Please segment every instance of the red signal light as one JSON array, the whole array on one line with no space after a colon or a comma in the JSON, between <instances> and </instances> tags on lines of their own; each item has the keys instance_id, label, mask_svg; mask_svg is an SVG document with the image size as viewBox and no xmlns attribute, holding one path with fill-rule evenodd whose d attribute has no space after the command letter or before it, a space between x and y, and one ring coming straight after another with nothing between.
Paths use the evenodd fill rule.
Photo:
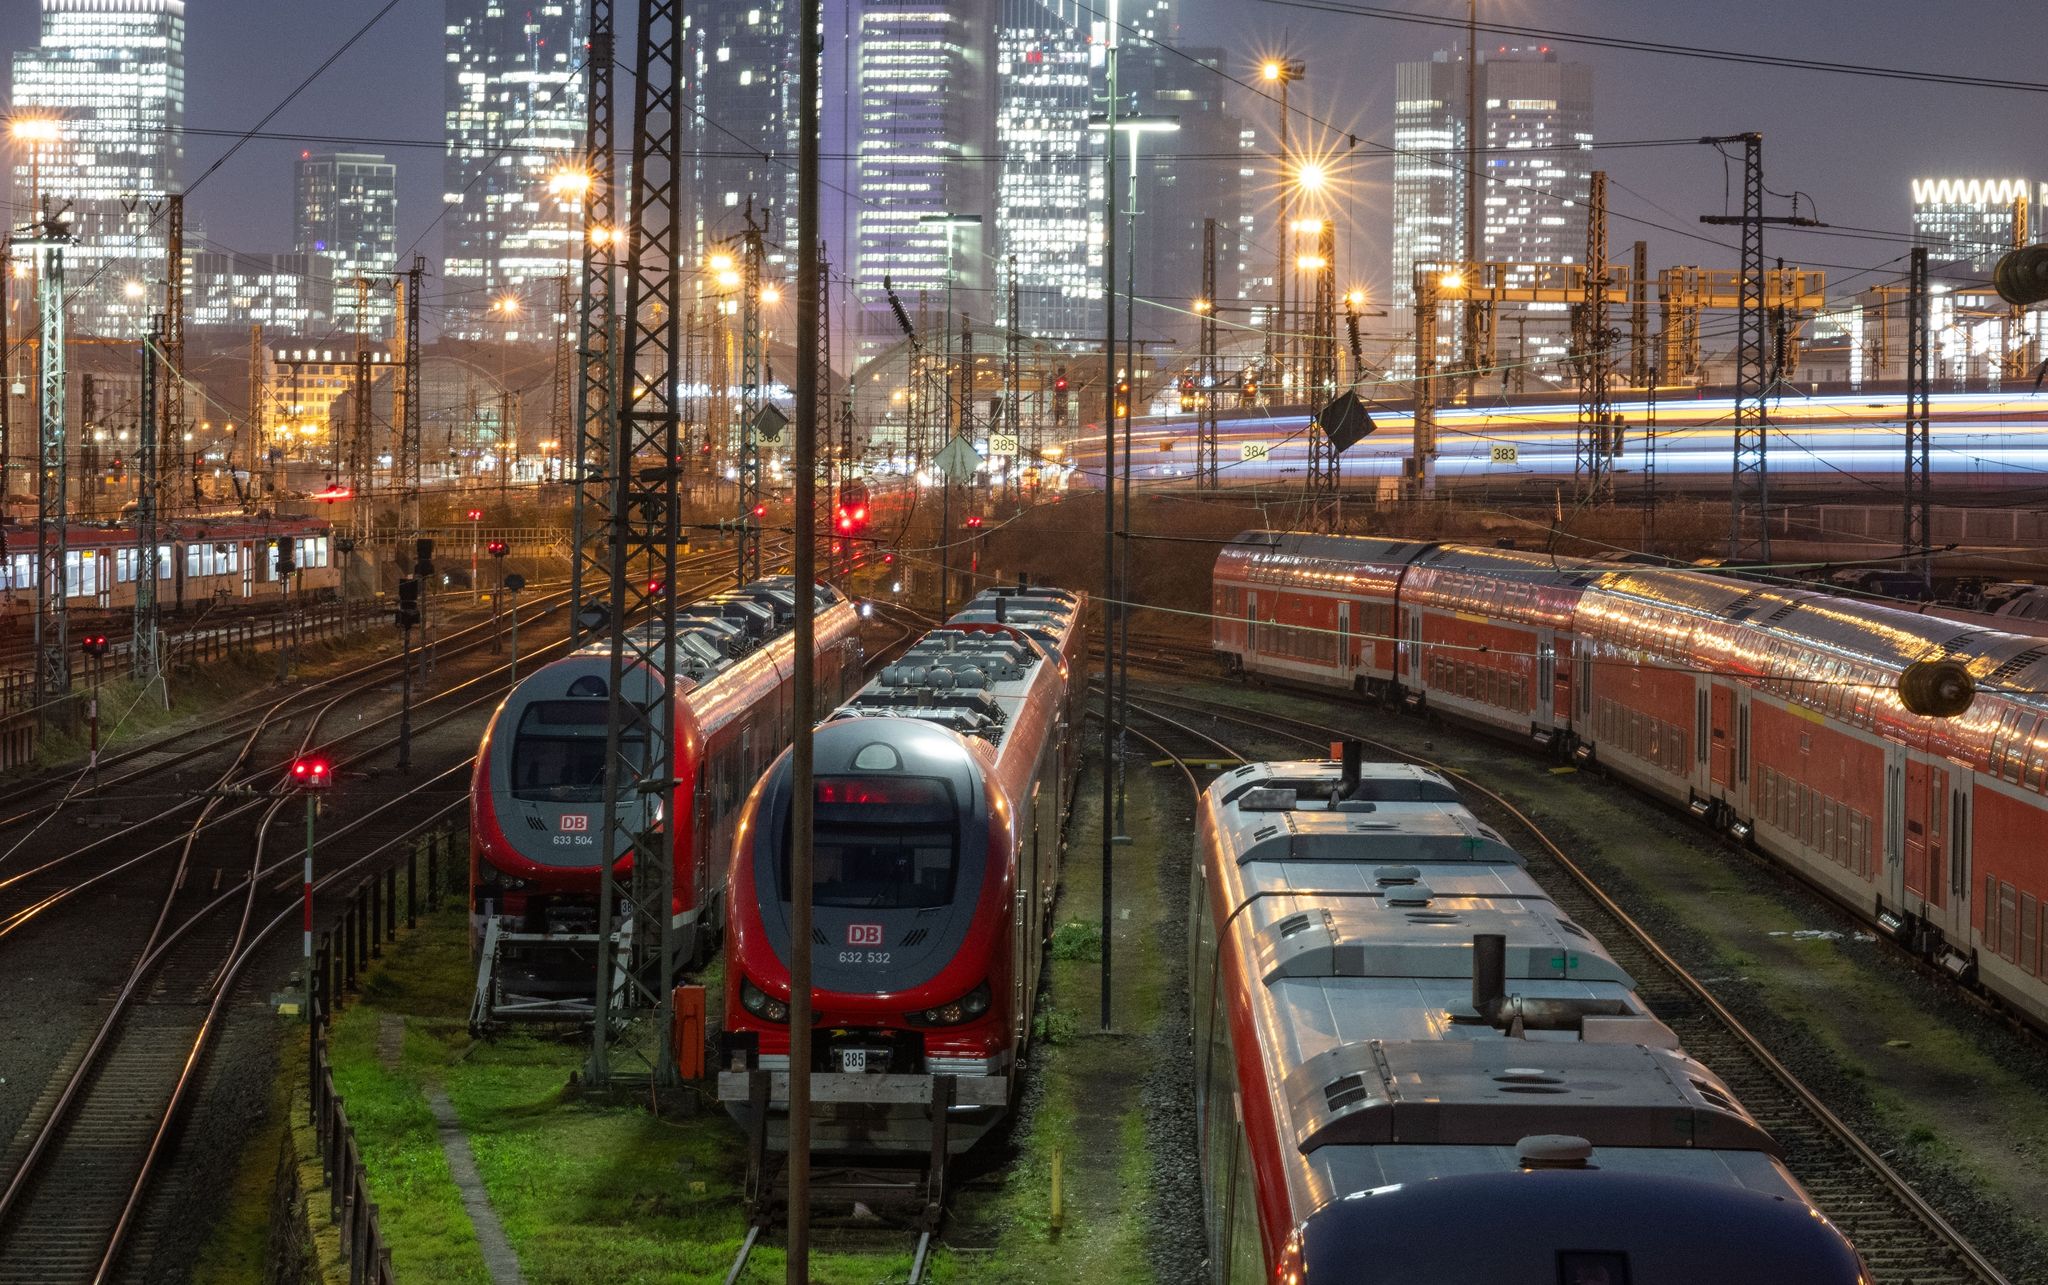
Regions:
<instances>
[{"instance_id":1,"label":"red signal light","mask_svg":"<svg viewBox=\"0 0 2048 1285\"><path fill-rule=\"evenodd\" d=\"M664 589L664 581L657 578L648 580L647 591L649 595L658 595L662 593Z\"/></svg>"},{"instance_id":2,"label":"red signal light","mask_svg":"<svg viewBox=\"0 0 2048 1285\"><path fill-rule=\"evenodd\" d=\"M866 505L858 505L853 512L853 518L856 523L865 523L868 517Z\"/></svg>"},{"instance_id":3,"label":"red signal light","mask_svg":"<svg viewBox=\"0 0 2048 1285\"><path fill-rule=\"evenodd\" d=\"M752 516L757 519L765 517L767 510L765 504L756 504L752 510Z\"/></svg>"},{"instance_id":4,"label":"red signal light","mask_svg":"<svg viewBox=\"0 0 2048 1285\"><path fill-rule=\"evenodd\" d=\"M330 763L325 758L307 757L295 760L291 768L292 784L301 789L324 789L330 785L332 772Z\"/></svg>"},{"instance_id":5,"label":"red signal light","mask_svg":"<svg viewBox=\"0 0 2048 1285\"><path fill-rule=\"evenodd\" d=\"M1063 375L1056 377L1054 384L1054 390L1061 393L1068 391L1069 385L1067 378Z\"/></svg>"},{"instance_id":6,"label":"red signal light","mask_svg":"<svg viewBox=\"0 0 2048 1285\"><path fill-rule=\"evenodd\" d=\"M896 556L892 553L886 553L883 559L884 565L893 565Z\"/></svg>"},{"instance_id":7,"label":"red signal light","mask_svg":"<svg viewBox=\"0 0 2048 1285\"><path fill-rule=\"evenodd\" d=\"M504 541L495 540L488 543L486 547L489 554L501 558L507 554L509 545Z\"/></svg>"},{"instance_id":8,"label":"red signal light","mask_svg":"<svg viewBox=\"0 0 2048 1285\"><path fill-rule=\"evenodd\" d=\"M471 509L467 511L467 519L473 522L480 521L484 515L482 509Z\"/></svg>"}]
</instances>

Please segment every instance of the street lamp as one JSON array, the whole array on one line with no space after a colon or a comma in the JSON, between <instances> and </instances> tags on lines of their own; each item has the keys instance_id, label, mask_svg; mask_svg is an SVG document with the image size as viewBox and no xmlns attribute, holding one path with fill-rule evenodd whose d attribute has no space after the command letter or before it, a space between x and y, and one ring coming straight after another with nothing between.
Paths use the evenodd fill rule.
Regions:
<instances>
[{"instance_id":1,"label":"street lamp","mask_svg":"<svg viewBox=\"0 0 2048 1285\"><path fill-rule=\"evenodd\" d=\"M981 215L949 213L921 215L917 221L920 226L945 228L946 237L946 286L942 357L945 374L946 440L948 446L961 429L954 401L954 377L951 341L953 330L952 298L954 278L955 229L961 227L979 227L983 221ZM941 534L942 571L939 615L942 620L947 616L950 603L950 500L952 479L949 471L941 477L942 505Z\"/></svg>"},{"instance_id":2,"label":"street lamp","mask_svg":"<svg viewBox=\"0 0 2048 1285\"><path fill-rule=\"evenodd\" d=\"M1263 82L1279 85L1280 95L1277 165L1282 177L1279 212L1279 223L1282 230L1274 280L1275 300L1268 327L1268 358L1275 363L1284 367L1288 336L1286 330L1287 239L1284 232L1291 220L1291 184L1287 173L1289 166L1290 86L1305 76L1305 62L1282 58L1264 60L1261 69ZM1284 381L1275 378L1273 382L1276 387Z\"/></svg>"}]
</instances>

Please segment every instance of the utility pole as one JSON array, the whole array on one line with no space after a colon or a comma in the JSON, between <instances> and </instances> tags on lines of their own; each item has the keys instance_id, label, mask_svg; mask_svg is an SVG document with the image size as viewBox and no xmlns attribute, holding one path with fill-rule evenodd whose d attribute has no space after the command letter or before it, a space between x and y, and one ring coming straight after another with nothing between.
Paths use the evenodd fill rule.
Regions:
<instances>
[{"instance_id":1,"label":"utility pole","mask_svg":"<svg viewBox=\"0 0 2048 1285\"><path fill-rule=\"evenodd\" d=\"M1478 211L1483 191L1480 175L1478 142L1480 130L1476 33L1476 0L1468 0L1464 171L1463 250L1460 267L1461 279L1474 283L1481 254ZM1479 305L1468 292L1461 313L1461 365L1466 377L1467 401L1471 401L1478 377L1479 327Z\"/></svg>"},{"instance_id":2,"label":"utility pole","mask_svg":"<svg viewBox=\"0 0 2048 1285\"><path fill-rule=\"evenodd\" d=\"M675 743L668 710L676 676L675 651L667 645L676 623L680 480L677 390L682 276L678 220L683 32L680 0L639 0L627 279L623 370L638 376L626 382L610 456L615 463L611 506L608 721L598 930L599 948L587 1082L603 1088L612 1080L608 1048L627 1011L651 1008L657 1013L657 1088L680 1082L672 1039L673 986L681 937L674 919L675 867L662 819L676 817ZM615 875L614 853L630 850L632 887L622 889ZM643 469L624 465L643 458L663 462Z\"/></svg>"},{"instance_id":3,"label":"utility pole","mask_svg":"<svg viewBox=\"0 0 2048 1285\"><path fill-rule=\"evenodd\" d=\"M426 260L417 254L405 277L399 300L399 333L402 337L402 365L396 387L399 393L396 418L399 424L399 448L395 460L402 511L401 518L406 530L416 539L420 528L421 447L421 362L419 327ZM427 646L426 624L422 619L422 648Z\"/></svg>"},{"instance_id":4,"label":"utility pole","mask_svg":"<svg viewBox=\"0 0 2048 1285\"><path fill-rule=\"evenodd\" d=\"M2003 379L2020 381L2034 365L2026 324L2026 305L2010 305L2004 319L2004 348ZM2012 213L2012 249L2018 250L2026 247L2030 240L2028 199L2023 191L2015 197Z\"/></svg>"},{"instance_id":5,"label":"utility pole","mask_svg":"<svg viewBox=\"0 0 2048 1285\"><path fill-rule=\"evenodd\" d=\"M1744 148L1744 210L1742 215L1700 216L1703 224L1741 226L1741 269L1729 550L1729 559L1768 561L1770 554L1768 519L1768 393L1771 373L1770 348L1765 305L1765 273L1762 234L1765 224L1805 227L1826 226L1798 215L1766 217L1763 213L1762 134L1751 132L1735 135L1702 138L1702 142L1716 147L1739 142Z\"/></svg>"},{"instance_id":6,"label":"utility pole","mask_svg":"<svg viewBox=\"0 0 2048 1285\"><path fill-rule=\"evenodd\" d=\"M602 627L602 613L591 610L594 595L610 583L609 539L612 527L611 435L616 426L616 319L614 305L618 228L616 223L613 79L614 49L613 0L589 0L585 164L589 183L584 194L573 443L565 440L562 448L571 462L572 508L571 610L567 613L571 646L593 637Z\"/></svg>"},{"instance_id":7,"label":"utility pole","mask_svg":"<svg viewBox=\"0 0 2048 1285\"><path fill-rule=\"evenodd\" d=\"M180 506L186 503L181 484L189 470L189 506L195 514L200 508L200 473L193 447L187 440L187 421L185 411L184 278L183 267L184 195L173 193L167 197L167 251L162 355L166 366L164 383L158 392L162 425L159 449L168 449L173 465L170 476L164 480Z\"/></svg>"},{"instance_id":8,"label":"utility pole","mask_svg":"<svg viewBox=\"0 0 2048 1285\"><path fill-rule=\"evenodd\" d=\"M11 294L14 263L14 244L11 236L0 236L0 505L10 496L13 436L12 429L13 377L14 373L10 328Z\"/></svg>"},{"instance_id":9,"label":"utility pole","mask_svg":"<svg viewBox=\"0 0 2048 1285\"><path fill-rule=\"evenodd\" d=\"M250 329L248 392L248 406L245 424L248 442L246 480L242 486L244 509L252 513L257 510L260 496L256 483L259 461L267 458L267 444L265 434L265 405L267 398L267 363L261 324L253 324ZM231 475L234 462L230 460Z\"/></svg>"},{"instance_id":10,"label":"utility pole","mask_svg":"<svg viewBox=\"0 0 2048 1285\"><path fill-rule=\"evenodd\" d=\"M1220 488L1219 451L1217 341L1217 222L1211 217L1204 220L1202 279L1202 297L1198 304L1199 313L1198 332L1199 341L1198 374L1196 476L1196 488L1214 490Z\"/></svg>"},{"instance_id":11,"label":"utility pole","mask_svg":"<svg viewBox=\"0 0 2048 1285\"><path fill-rule=\"evenodd\" d=\"M38 709L49 699L70 691L67 616L67 451L65 413L67 383L65 321L64 246L72 240L68 226L43 213L37 223L33 251L37 260L37 297L39 317L39 434L36 637L37 656L35 698Z\"/></svg>"},{"instance_id":12,"label":"utility pole","mask_svg":"<svg viewBox=\"0 0 2048 1285\"><path fill-rule=\"evenodd\" d=\"M1103 508L1102 651L1101 840L1099 1027L1106 1032L1112 1026L1113 870L1117 735L1112 708L1115 675L1113 622L1117 618L1115 468L1116 444L1115 386L1117 381L1115 277L1117 119L1119 106L1118 65L1121 44L1117 0L1108 0L1108 21L1105 28L1105 104L1103 297L1105 302L1103 397L1104 447L1102 481ZM1280 266L1275 279L1276 290L1284 291L1286 228L1286 64L1267 64L1268 78L1280 78L1282 89L1281 138L1282 193ZM1269 325L1269 358L1279 333L1277 323Z\"/></svg>"},{"instance_id":13,"label":"utility pole","mask_svg":"<svg viewBox=\"0 0 2048 1285\"><path fill-rule=\"evenodd\" d=\"M159 675L157 572L159 554L157 524L158 479L157 424L157 348L161 342L165 322L160 315L150 321L141 353L141 393L135 475L136 587L131 648L131 673L136 681L146 686ZM255 342L260 346L260 330Z\"/></svg>"},{"instance_id":14,"label":"utility pole","mask_svg":"<svg viewBox=\"0 0 2048 1285\"><path fill-rule=\"evenodd\" d=\"M1414 282L1416 375L1414 385L1411 453L1404 482L1410 500L1429 500L1434 496L1434 465L1437 448L1435 415L1437 392L1436 350L1439 277L1436 269L1425 267L1417 271Z\"/></svg>"},{"instance_id":15,"label":"utility pole","mask_svg":"<svg viewBox=\"0 0 2048 1285\"><path fill-rule=\"evenodd\" d=\"M79 455L80 494L76 513L83 521L91 521L98 517L97 504L101 487L101 463L96 434L98 430L98 415L96 381L93 373L87 372L81 377L81 403Z\"/></svg>"},{"instance_id":16,"label":"utility pole","mask_svg":"<svg viewBox=\"0 0 2048 1285\"><path fill-rule=\"evenodd\" d=\"M351 512L351 532L358 543L366 542L370 534L372 513L372 482L371 463L373 456L371 401L374 375L368 334L370 281L360 276L355 283L356 348L353 423L347 454ZM349 599L348 586L344 584L344 599Z\"/></svg>"},{"instance_id":17,"label":"utility pole","mask_svg":"<svg viewBox=\"0 0 2048 1285\"><path fill-rule=\"evenodd\" d=\"M1909 272L1909 303L1907 313L1906 424L1904 495L1903 552L1910 564L1917 562L1923 588L1931 588L1931 437L1930 394L1931 384L1930 299L1927 246L1916 246L1911 250Z\"/></svg>"},{"instance_id":18,"label":"utility pole","mask_svg":"<svg viewBox=\"0 0 2048 1285\"><path fill-rule=\"evenodd\" d=\"M1266 62L1262 68L1265 80L1278 83L1280 90L1280 115L1278 136L1279 204L1274 306L1268 320L1267 354L1269 401L1280 395L1288 367L1291 342L1287 304L1287 280L1292 267L1289 261L1292 233L1292 192L1295 180L1289 152L1290 85L1305 75L1305 63L1283 58ZM1111 110L1110 129L1115 130L1114 109ZM1105 181L1114 184L1114 174ZM1114 143L1109 147L1113 160Z\"/></svg>"},{"instance_id":19,"label":"utility pole","mask_svg":"<svg viewBox=\"0 0 2048 1285\"><path fill-rule=\"evenodd\" d=\"M1608 449L1609 421L1612 413L1607 319L1606 172L1595 169L1591 175L1587 217L1587 234L1583 299L1577 310L1579 395L1576 441L1575 482L1579 498L1596 504L1612 497L1612 457Z\"/></svg>"},{"instance_id":20,"label":"utility pole","mask_svg":"<svg viewBox=\"0 0 2048 1285\"><path fill-rule=\"evenodd\" d=\"M1654 543L1656 527L1658 427L1657 422L1657 369L1653 366L1647 370L1647 377L1641 478L1643 513L1643 545L1646 552L1651 551Z\"/></svg>"},{"instance_id":21,"label":"utility pole","mask_svg":"<svg viewBox=\"0 0 2048 1285\"><path fill-rule=\"evenodd\" d=\"M1647 242L1639 240L1634 242L1630 283L1630 382L1633 387L1641 388L1646 386L1646 373L1649 367L1647 316Z\"/></svg>"},{"instance_id":22,"label":"utility pole","mask_svg":"<svg viewBox=\"0 0 2048 1285\"><path fill-rule=\"evenodd\" d=\"M814 858L812 844L814 762L812 726L816 710L815 649L815 486L819 416L829 425L829 367L823 363L827 328L823 315L824 257L818 232L820 167L818 106L821 50L821 0L800 0L800 111L798 181L797 389L793 451L796 538L793 569L796 593L793 684L796 711L792 751L791 860L791 1048L789 1084L789 1222L786 1264L788 1285L809 1285L811 1011Z\"/></svg>"},{"instance_id":23,"label":"utility pole","mask_svg":"<svg viewBox=\"0 0 2048 1285\"><path fill-rule=\"evenodd\" d=\"M1335 220L1326 218L1319 221L1312 320L1311 349L1306 391L1312 408L1319 409L1334 399L1337 369L1336 348ZM1326 431L1313 423L1307 430L1310 446L1307 485L1310 501L1321 512L1321 501L1334 498L1339 488L1340 464L1338 454Z\"/></svg>"}]
</instances>

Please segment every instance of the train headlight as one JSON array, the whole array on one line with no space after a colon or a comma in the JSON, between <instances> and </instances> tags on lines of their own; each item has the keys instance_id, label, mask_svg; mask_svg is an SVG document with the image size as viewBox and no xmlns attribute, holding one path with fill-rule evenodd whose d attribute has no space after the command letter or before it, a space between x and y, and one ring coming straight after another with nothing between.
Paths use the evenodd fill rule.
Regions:
<instances>
[{"instance_id":1,"label":"train headlight","mask_svg":"<svg viewBox=\"0 0 2048 1285\"><path fill-rule=\"evenodd\" d=\"M788 1021L789 1011L787 1004L764 993L743 977L741 981L741 1001L744 1008L755 1016L771 1022L782 1023Z\"/></svg>"},{"instance_id":2,"label":"train headlight","mask_svg":"<svg viewBox=\"0 0 2048 1285\"><path fill-rule=\"evenodd\" d=\"M992 1001L992 995L988 983L984 982L968 994L954 1001L906 1015L908 1023L914 1026L929 1027L958 1025L978 1018L988 1011Z\"/></svg>"}]
</instances>

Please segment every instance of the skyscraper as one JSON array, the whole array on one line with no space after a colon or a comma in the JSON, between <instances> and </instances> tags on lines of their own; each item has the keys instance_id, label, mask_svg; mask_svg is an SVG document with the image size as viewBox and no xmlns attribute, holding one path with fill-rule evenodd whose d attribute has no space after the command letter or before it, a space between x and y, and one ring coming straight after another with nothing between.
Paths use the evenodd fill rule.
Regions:
<instances>
[{"instance_id":1,"label":"skyscraper","mask_svg":"<svg viewBox=\"0 0 2048 1285\"><path fill-rule=\"evenodd\" d=\"M552 282L569 269L567 256L579 248L574 213L549 187L555 174L580 167L586 112L584 9L572 0L445 0L447 159L444 201L447 205L443 297L448 301L444 333L467 338L517 334L517 324L491 320L492 306L508 296L520 301L514 315L543 318L551 314Z\"/></svg>"},{"instance_id":2,"label":"skyscraper","mask_svg":"<svg viewBox=\"0 0 2048 1285\"><path fill-rule=\"evenodd\" d=\"M184 102L184 0L42 0L41 44L14 56L12 113L15 121L53 120L54 138L16 143L14 185L19 208L44 198L53 209L68 209L77 244L66 252L74 323L87 331L132 335L147 314L161 310L166 248L165 197L178 189ZM138 281L145 287L133 298L125 287Z\"/></svg>"},{"instance_id":3,"label":"skyscraper","mask_svg":"<svg viewBox=\"0 0 2048 1285\"><path fill-rule=\"evenodd\" d=\"M1014 263L1018 297L1017 329L1037 338L1072 339L1098 333L1101 327L1102 182L1098 146L1087 126L1092 102L1091 43L1081 0L1001 0L996 40L998 166L994 252L1006 267ZM1007 316L1007 300L997 300L990 315Z\"/></svg>"},{"instance_id":4,"label":"skyscraper","mask_svg":"<svg viewBox=\"0 0 2048 1285\"><path fill-rule=\"evenodd\" d=\"M859 208L856 229L860 305L857 324L859 357L865 361L902 337L883 287L886 278L914 316L919 293L939 312L950 280L955 309L987 318L993 274L987 269L993 221L996 89L991 79L994 60L995 0L860 0L857 90L860 117L857 138ZM977 216L978 225L944 225L944 215Z\"/></svg>"},{"instance_id":5,"label":"skyscraper","mask_svg":"<svg viewBox=\"0 0 2048 1285\"><path fill-rule=\"evenodd\" d=\"M296 165L295 246L297 254L317 256L327 261L334 294L332 313L337 328L352 333L356 325L356 280L368 274L387 274L397 270L395 166L376 153L302 153ZM388 281L372 277L367 320L371 335L388 338L394 314L394 299Z\"/></svg>"},{"instance_id":6,"label":"skyscraper","mask_svg":"<svg viewBox=\"0 0 2048 1285\"><path fill-rule=\"evenodd\" d=\"M2048 184L2022 178L1973 179L1912 179L1911 186L1913 230L1916 242L1930 247L1930 267L1932 271L1987 276L2000 256L2014 246L2015 202L2032 199L2037 191L2041 201L2048 201ZM2035 203L2033 219L2039 219L2041 206Z\"/></svg>"},{"instance_id":7,"label":"skyscraper","mask_svg":"<svg viewBox=\"0 0 2048 1285\"><path fill-rule=\"evenodd\" d=\"M1585 201L1590 188L1593 76L1587 65L1562 62L1550 47L1503 47L1481 53L1477 89L1479 112L1479 261L1526 264L1582 262L1586 237ZM1393 203L1393 299L1398 308L1412 309L1414 271L1419 264L1460 261L1464 256L1467 67L1462 50L1397 66ZM1544 337L1537 352L1553 355L1562 350L1552 335ZM1440 343L1455 345L1456 334L1440 326Z\"/></svg>"},{"instance_id":8,"label":"skyscraper","mask_svg":"<svg viewBox=\"0 0 2048 1285\"><path fill-rule=\"evenodd\" d=\"M796 258L796 165L798 112L797 13L796 0L693 0L684 16L688 45L685 91L691 108L687 123L691 153L685 209L694 226L686 228L684 250L699 263L713 246L743 233L749 207L766 240L767 277L792 274Z\"/></svg>"},{"instance_id":9,"label":"skyscraper","mask_svg":"<svg viewBox=\"0 0 2048 1285\"><path fill-rule=\"evenodd\" d=\"M1138 113L1173 119L1176 131L1147 142L1140 156L1138 294L1162 302L1148 321L1142 308L1136 330L1139 335L1191 331L1194 317L1186 311L1201 292L1205 220L1217 223L1217 294L1220 301L1239 295L1242 275L1235 251L1248 210L1247 183L1237 154L1246 124L1225 103L1227 56L1222 48L1151 49L1143 60L1126 59Z\"/></svg>"}]
</instances>

